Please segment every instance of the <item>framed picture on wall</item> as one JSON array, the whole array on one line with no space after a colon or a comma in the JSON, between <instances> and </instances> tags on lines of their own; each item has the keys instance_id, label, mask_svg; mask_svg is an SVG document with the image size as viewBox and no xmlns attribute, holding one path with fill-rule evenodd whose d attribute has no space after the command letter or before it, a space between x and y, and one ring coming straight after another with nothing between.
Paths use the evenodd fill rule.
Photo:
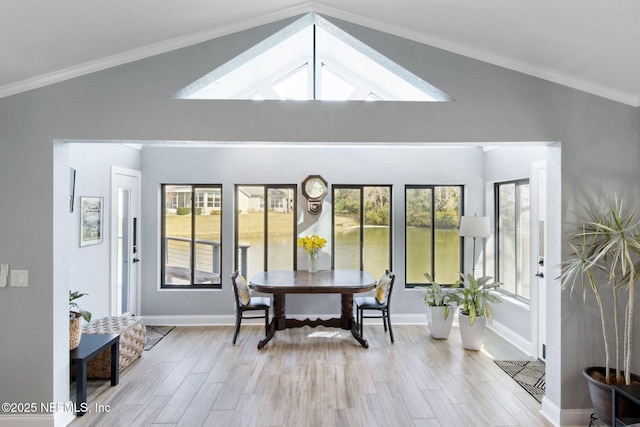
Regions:
<instances>
[{"instance_id":1,"label":"framed picture on wall","mask_svg":"<svg viewBox=\"0 0 640 427\"><path fill-rule=\"evenodd\" d=\"M103 243L103 197L80 197L80 247Z\"/></svg>"}]
</instances>

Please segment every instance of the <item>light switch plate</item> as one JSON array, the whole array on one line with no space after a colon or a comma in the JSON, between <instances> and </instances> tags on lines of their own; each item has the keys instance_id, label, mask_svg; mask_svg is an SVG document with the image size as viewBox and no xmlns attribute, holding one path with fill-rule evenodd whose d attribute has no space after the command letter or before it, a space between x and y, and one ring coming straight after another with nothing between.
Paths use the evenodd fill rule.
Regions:
<instances>
[{"instance_id":1,"label":"light switch plate","mask_svg":"<svg viewBox=\"0 0 640 427\"><path fill-rule=\"evenodd\" d=\"M11 278L10 282L12 287L28 287L28 270L12 270L11 274Z\"/></svg>"},{"instance_id":2,"label":"light switch plate","mask_svg":"<svg viewBox=\"0 0 640 427\"><path fill-rule=\"evenodd\" d=\"M0 264L0 288L2 288L6 287L7 283L8 276L9 270L9 264L7 263L4 263Z\"/></svg>"}]
</instances>

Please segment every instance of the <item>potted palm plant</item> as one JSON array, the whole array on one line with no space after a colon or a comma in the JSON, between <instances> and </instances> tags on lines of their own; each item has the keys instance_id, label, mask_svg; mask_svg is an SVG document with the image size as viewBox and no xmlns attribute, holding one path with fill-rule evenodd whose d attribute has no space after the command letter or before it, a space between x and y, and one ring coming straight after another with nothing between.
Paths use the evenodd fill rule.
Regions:
<instances>
[{"instance_id":1,"label":"potted palm plant","mask_svg":"<svg viewBox=\"0 0 640 427\"><path fill-rule=\"evenodd\" d=\"M82 332L82 319L88 322L91 320L91 313L81 308L76 301L76 300L88 294L75 291L69 291L69 311L70 333L69 337L70 345L70 350L74 349L79 345Z\"/></svg>"},{"instance_id":2,"label":"potted palm plant","mask_svg":"<svg viewBox=\"0 0 640 427\"><path fill-rule=\"evenodd\" d=\"M459 324L463 347L469 350L479 350L482 345L485 330L487 322L491 323L493 318L493 310L491 305L503 302L494 292L503 283L492 281L491 276L484 276L476 279L472 274L462 275L464 287L458 290L462 300L459 316Z\"/></svg>"},{"instance_id":3,"label":"potted palm plant","mask_svg":"<svg viewBox=\"0 0 640 427\"><path fill-rule=\"evenodd\" d=\"M630 364L632 360L635 286L640 267L640 220L635 209L630 211L625 209L623 202L615 200L605 208L588 209L582 222L571 239L570 247L572 251L568 259L561 264L561 273L560 277L563 289L569 289L572 293L577 288L582 288L583 302L589 290L593 293L597 304L602 328L605 359L604 366L585 367L583 374L588 381L591 399L597 418L607 424L611 424L611 384L630 384L640 378L630 373ZM620 304L621 299L627 302L624 311L624 325L621 329L619 323ZM615 368L611 366L611 346L615 351ZM613 322L613 337L610 333L609 321ZM624 417L625 408L620 408ZM626 294L626 298L621 298L621 294Z\"/></svg>"},{"instance_id":4,"label":"potted palm plant","mask_svg":"<svg viewBox=\"0 0 640 427\"><path fill-rule=\"evenodd\" d=\"M427 320L432 337L436 339L448 339L452 328L454 317L453 307L461 302L461 298L456 289L459 285L459 282L454 283L451 287L444 287L437 283L429 273L424 274L430 285L428 288L423 288L425 291L422 295L427 308Z\"/></svg>"}]
</instances>

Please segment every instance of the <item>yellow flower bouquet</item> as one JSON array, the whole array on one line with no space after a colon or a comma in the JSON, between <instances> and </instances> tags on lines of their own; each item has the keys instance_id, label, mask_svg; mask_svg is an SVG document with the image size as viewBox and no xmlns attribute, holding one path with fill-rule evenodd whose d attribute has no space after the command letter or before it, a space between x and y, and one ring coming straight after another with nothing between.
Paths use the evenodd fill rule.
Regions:
<instances>
[{"instance_id":1,"label":"yellow flower bouquet","mask_svg":"<svg viewBox=\"0 0 640 427\"><path fill-rule=\"evenodd\" d=\"M308 269L309 273L313 273L317 272L317 259L319 250L324 247L326 243L326 239L325 239L314 234L315 235L300 237L298 240L298 247L303 247L308 254L309 260Z\"/></svg>"},{"instance_id":2,"label":"yellow flower bouquet","mask_svg":"<svg viewBox=\"0 0 640 427\"><path fill-rule=\"evenodd\" d=\"M312 254L317 254L320 250L320 249L324 247L327 241L325 239L314 234L315 235L300 237L298 240L298 247L303 247L307 253Z\"/></svg>"}]
</instances>

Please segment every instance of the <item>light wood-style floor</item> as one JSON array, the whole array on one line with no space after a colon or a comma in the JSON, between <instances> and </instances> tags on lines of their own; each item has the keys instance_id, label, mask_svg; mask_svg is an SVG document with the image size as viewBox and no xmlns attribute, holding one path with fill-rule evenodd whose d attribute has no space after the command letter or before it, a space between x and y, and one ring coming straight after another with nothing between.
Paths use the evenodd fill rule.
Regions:
<instances>
[{"instance_id":1,"label":"light wood-style floor","mask_svg":"<svg viewBox=\"0 0 640 427\"><path fill-rule=\"evenodd\" d=\"M481 352L466 351L461 346L458 329L454 328L449 340L433 340L426 325L394 326L395 344L391 344L381 325L365 325L364 334L370 345L367 350L359 346L348 331L318 327L280 331L264 350L255 348L265 329L255 325L242 326L236 347L231 345L233 327L177 327L153 348L121 372L119 386L109 387L109 381L90 380L89 407L109 408L109 412L91 412L72 421L71 427L92 426L292 426L413 426L417 427L484 426L551 426L540 413L540 404L493 363L493 359L527 359L524 355L489 331ZM311 337L314 333L334 336Z\"/></svg>"}]
</instances>

